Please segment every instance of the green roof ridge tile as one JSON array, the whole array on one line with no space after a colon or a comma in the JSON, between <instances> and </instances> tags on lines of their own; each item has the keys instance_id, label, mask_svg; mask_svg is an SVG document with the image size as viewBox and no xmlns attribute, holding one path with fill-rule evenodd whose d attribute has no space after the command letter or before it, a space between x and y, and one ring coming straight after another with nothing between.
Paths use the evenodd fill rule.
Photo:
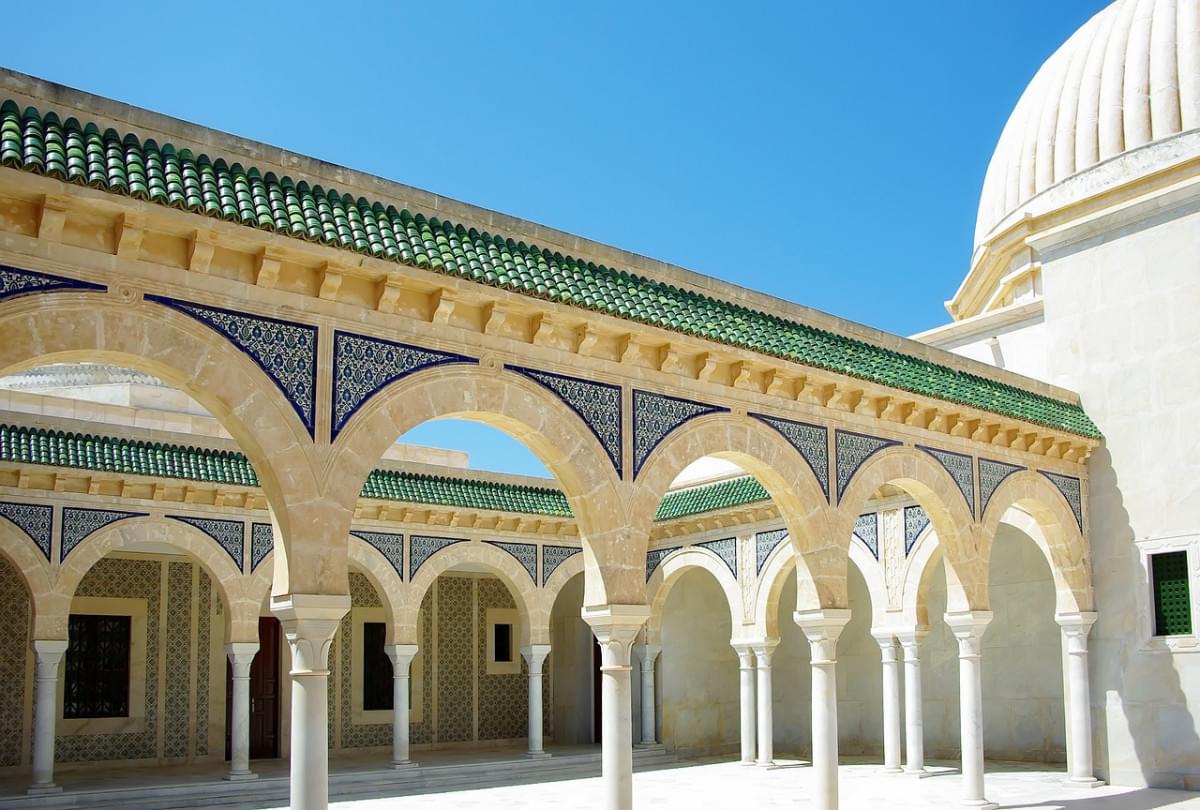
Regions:
<instances>
[{"instance_id":1,"label":"green roof ridge tile","mask_svg":"<svg viewBox=\"0 0 1200 810\"><path fill-rule=\"evenodd\" d=\"M106 129L26 108L9 99L0 106L0 164L308 241L323 244L693 336L1088 437L1102 436L1081 406L741 305L485 232L314 185L205 155Z\"/></svg>"}]
</instances>

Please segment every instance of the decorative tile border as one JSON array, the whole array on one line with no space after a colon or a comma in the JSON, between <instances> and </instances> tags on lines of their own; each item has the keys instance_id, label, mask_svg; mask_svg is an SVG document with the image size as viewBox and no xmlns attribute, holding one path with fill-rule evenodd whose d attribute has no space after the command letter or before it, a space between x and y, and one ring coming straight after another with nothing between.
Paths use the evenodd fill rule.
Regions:
<instances>
[{"instance_id":1,"label":"decorative tile border","mask_svg":"<svg viewBox=\"0 0 1200 810\"><path fill-rule=\"evenodd\" d=\"M165 685L163 745L164 756L173 759L185 758L189 753L188 724L190 691L189 672L194 670L191 647L192 562L172 562L167 563L167 583L165 661L166 672Z\"/></svg>"},{"instance_id":2,"label":"decorative tile border","mask_svg":"<svg viewBox=\"0 0 1200 810\"><path fill-rule=\"evenodd\" d=\"M564 562L582 551L582 547L571 547L551 545L542 545L542 583L543 587L556 569Z\"/></svg>"},{"instance_id":3,"label":"decorative tile border","mask_svg":"<svg viewBox=\"0 0 1200 810\"><path fill-rule=\"evenodd\" d=\"M496 541L483 541L488 545L495 546L515 558L527 572L535 585L537 584L537 544L516 543Z\"/></svg>"},{"instance_id":4,"label":"decorative tile border","mask_svg":"<svg viewBox=\"0 0 1200 810\"><path fill-rule=\"evenodd\" d=\"M727 408L708 405L680 398L656 394L634 389L632 393L633 399L633 434L634 465L633 474L636 479L642 466L663 439L680 426L690 420L707 414L728 412Z\"/></svg>"},{"instance_id":5,"label":"decorative tile border","mask_svg":"<svg viewBox=\"0 0 1200 810\"><path fill-rule=\"evenodd\" d=\"M737 545L736 538L730 537L696 544L699 548L705 548L717 555L729 568L736 580L737 574Z\"/></svg>"},{"instance_id":6,"label":"decorative tile border","mask_svg":"<svg viewBox=\"0 0 1200 810\"><path fill-rule=\"evenodd\" d=\"M917 448L932 456L950 475L963 497L973 517L976 517L974 486L975 477L972 457L968 455L921 445L917 445Z\"/></svg>"},{"instance_id":7,"label":"decorative tile border","mask_svg":"<svg viewBox=\"0 0 1200 810\"><path fill-rule=\"evenodd\" d=\"M317 354L317 327L259 315L251 315L221 308L203 306L158 295L146 295L145 299L159 303L192 317L225 337L250 358L273 380L294 408L310 435L314 434L316 404Z\"/></svg>"},{"instance_id":8,"label":"decorative tile border","mask_svg":"<svg viewBox=\"0 0 1200 810\"><path fill-rule=\"evenodd\" d=\"M905 553L906 557L910 553L920 535L930 523L930 517L920 505L904 507Z\"/></svg>"},{"instance_id":9,"label":"decorative tile border","mask_svg":"<svg viewBox=\"0 0 1200 810\"><path fill-rule=\"evenodd\" d=\"M271 524L257 523L251 525L251 552L250 569L252 573L271 551L273 547L273 528Z\"/></svg>"},{"instance_id":10,"label":"decorative tile border","mask_svg":"<svg viewBox=\"0 0 1200 810\"><path fill-rule=\"evenodd\" d=\"M1038 471L1052 482L1067 501L1077 522L1080 532L1083 528L1082 511L1082 496L1080 479L1073 477L1041 470Z\"/></svg>"},{"instance_id":11,"label":"decorative tile border","mask_svg":"<svg viewBox=\"0 0 1200 810\"><path fill-rule=\"evenodd\" d=\"M876 559L879 560L879 545L878 540L879 518L878 513L866 513L858 517L852 534L865 544Z\"/></svg>"},{"instance_id":12,"label":"decorative tile border","mask_svg":"<svg viewBox=\"0 0 1200 810\"><path fill-rule=\"evenodd\" d=\"M826 427L752 413L751 416L763 422L777 431L800 453L815 474L825 496L829 499L829 470L828 431Z\"/></svg>"},{"instance_id":13,"label":"decorative tile border","mask_svg":"<svg viewBox=\"0 0 1200 810\"><path fill-rule=\"evenodd\" d=\"M431 557L439 551L451 545L468 541L460 538L449 538L420 535L410 535L409 541L410 545L409 562L409 582L414 577L418 569Z\"/></svg>"},{"instance_id":14,"label":"decorative tile border","mask_svg":"<svg viewBox=\"0 0 1200 810\"><path fill-rule=\"evenodd\" d=\"M788 535L788 530L784 528L758 532L755 536L756 560L756 574L760 574L767 559L774 550Z\"/></svg>"},{"instance_id":15,"label":"decorative tile border","mask_svg":"<svg viewBox=\"0 0 1200 810\"><path fill-rule=\"evenodd\" d=\"M402 581L404 578L404 567L403 563L404 547L404 534L362 530L352 530L350 534L364 541L377 550L385 557L394 569Z\"/></svg>"},{"instance_id":16,"label":"decorative tile border","mask_svg":"<svg viewBox=\"0 0 1200 810\"><path fill-rule=\"evenodd\" d=\"M26 294L66 290L107 291L106 286L64 277L31 271L0 264L0 301Z\"/></svg>"},{"instance_id":17,"label":"decorative tile border","mask_svg":"<svg viewBox=\"0 0 1200 810\"><path fill-rule=\"evenodd\" d=\"M618 385L602 383L508 364L508 369L531 379L554 393L582 419L603 447L619 476L623 477L622 420L622 388Z\"/></svg>"},{"instance_id":18,"label":"decorative tile border","mask_svg":"<svg viewBox=\"0 0 1200 810\"><path fill-rule=\"evenodd\" d=\"M845 430L835 430L835 439L837 494L839 505L846 489L853 476L865 461L877 452L888 447L899 445L898 441L882 439L877 437Z\"/></svg>"},{"instance_id":19,"label":"decorative tile border","mask_svg":"<svg viewBox=\"0 0 1200 810\"><path fill-rule=\"evenodd\" d=\"M1028 468L1013 464L981 458L978 460L979 472L980 502L980 517L982 518L986 511L991 498L1002 482L1011 475Z\"/></svg>"},{"instance_id":20,"label":"decorative tile border","mask_svg":"<svg viewBox=\"0 0 1200 810\"><path fill-rule=\"evenodd\" d=\"M463 355L433 350L407 344L336 330L334 336L331 440L335 439L356 412L373 396L389 384L421 370L447 364L477 364L477 360Z\"/></svg>"},{"instance_id":21,"label":"decorative tile border","mask_svg":"<svg viewBox=\"0 0 1200 810\"><path fill-rule=\"evenodd\" d=\"M53 529L53 507L48 505L22 503L18 502L0 502L0 516L8 520L31 539L49 562L51 556Z\"/></svg>"},{"instance_id":22,"label":"decorative tile border","mask_svg":"<svg viewBox=\"0 0 1200 810\"><path fill-rule=\"evenodd\" d=\"M664 559L672 553L681 549L682 545L673 547L651 550L647 552L646 563L646 577L647 583L652 576L654 572Z\"/></svg>"},{"instance_id":23,"label":"decorative tile border","mask_svg":"<svg viewBox=\"0 0 1200 810\"><path fill-rule=\"evenodd\" d=\"M69 553L87 537L102 528L120 520L138 517L146 517L147 513L71 507L62 507L62 530L60 554L60 562L65 560Z\"/></svg>"},{"instance_id":24,"label":"decorative tile border","mask_svg":"<svg viewBox=\"0 0 1200 810\"><path fill-rule=\"evenodd\" d=\"M237 567L239 571L243 571L243 559L245 535L245 525L242 521L194 517L177 515L168 515L165 517L190 525L208 536L227 552Z\"/></svg>"}]
</instances>

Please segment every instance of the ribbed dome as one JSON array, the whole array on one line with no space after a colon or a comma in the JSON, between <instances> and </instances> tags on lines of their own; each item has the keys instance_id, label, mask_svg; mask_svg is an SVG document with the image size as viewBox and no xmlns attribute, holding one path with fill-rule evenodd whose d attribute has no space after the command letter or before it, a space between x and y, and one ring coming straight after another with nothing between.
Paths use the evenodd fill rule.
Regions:
<instances>
[{"instance_id":1,"label":"ribbed dome","mask_svg":"<svg viewBox=\"0 0 1200 810\"><path fill-rule=\"evenodd\" d=\"M978 247L999 222L1040 192L1100 162L1143 145L1200 127L1200 0L1117 0L1086 23L1043 64L1021 97L1003 131L985 177L977 221L975 243Z\"/></svg>"}]
</instances>

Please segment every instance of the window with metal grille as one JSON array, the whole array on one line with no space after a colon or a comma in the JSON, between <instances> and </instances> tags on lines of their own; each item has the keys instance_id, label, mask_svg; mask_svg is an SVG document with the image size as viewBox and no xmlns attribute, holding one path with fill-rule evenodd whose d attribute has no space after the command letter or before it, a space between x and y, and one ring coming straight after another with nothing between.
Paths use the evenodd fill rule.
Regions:
<instances>
[{"instance_id":1,"label":"window with metal grille","mask_svg":"<svg viewBox=\"0 0 1200 810\"><path fill-rule=\"evenodd\" d=\"M493 649L494 653L493 658L495 662L504 663L509 663L513 661L512 642L512 635L513 625L505 623L498 623L494 625L494 640Z\"/></svg>"},{"instance_id":2,"label":"window with metal grille","mask_svg":"<svg viewBox=\"0 0 1200 810\"><path fill-rule=\"evenodd\" d=\"M385 651L386 627L382 622L368 622L363 625L362 675L363 681L363 711L392 710L394 702L393 679L393 667L390 659Z\"/></svg>"},{"instance_id":3,"label":"window with metal grille","mask_svg":"<svg viewBox=\"0 0 1200 810\"><path fill-rule=\"evenodd\" d=\"M1150 559L1152 572L1155 615L1155 634L1159 636L1186 635L1192 633L1190 587L1189 589L1187 554L1186 550L1152 555Z\"/></svg>"},{"instance_id":4,"label":"window with metal grille","mask_svg":"<svg viewBox=\"0 0 1200 810\"><path fill-rule=\"evenodd\" d=\"M73 615L69 617L69 638L65 664L64 693L64 718L129 717L131 618L127 616L93 615Z\"/></svg>"}]
</instances>

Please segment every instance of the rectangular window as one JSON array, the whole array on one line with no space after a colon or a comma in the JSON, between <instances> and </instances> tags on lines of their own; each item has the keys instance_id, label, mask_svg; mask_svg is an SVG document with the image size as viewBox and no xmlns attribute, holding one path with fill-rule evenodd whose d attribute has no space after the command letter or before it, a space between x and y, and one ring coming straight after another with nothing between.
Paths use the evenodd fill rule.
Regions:
<instances>
[{"instance_id":1,"label":"rectangular window","mask_svg":"<svg viewBox=\"0 0 1200 810\"><path fill-rule=\"evenodd\" d=\"M1155 636L1188 635L1192 632L1190 591L1186 550L1152 555L1150 559L1152 576L1155 617Z\"/></svg>"},{"instance_id":2,"label":"rectangular window","mask_svg":"<svg viewBox=\"0 0 1200 810\"><path fill-rule=\"evenodd\" d=\"M509 663L513 662L512 641L512 624L498 623L494 625L493 660L498 663Z\"/></svg>"},{"instance_id":3,"label":"rectangular window","mask_svg":"<svg viewBox=\"0 0 1200 810\"><path fill-rule=\"evenodd\" d=\"M386 625L381 622L365 622L363 628L362 673L363 683L362 690L363 702L362 707L364 711L381 710L392 710L394 697L393 684L393 667L390 659L384 649L386 637Z\"/></svg>"},{"instance_id":4,"label":"rectangular window","mask_svg":"<svg viewBox=\"0 0 1200 810\"><path fill-rule=\"evenodd\" d=\"M131 616L81 615L71 614L69 618L69 638L65 665L63 718L107 718L129 717L131 624Z\"/></svg>"}]
</instances>

